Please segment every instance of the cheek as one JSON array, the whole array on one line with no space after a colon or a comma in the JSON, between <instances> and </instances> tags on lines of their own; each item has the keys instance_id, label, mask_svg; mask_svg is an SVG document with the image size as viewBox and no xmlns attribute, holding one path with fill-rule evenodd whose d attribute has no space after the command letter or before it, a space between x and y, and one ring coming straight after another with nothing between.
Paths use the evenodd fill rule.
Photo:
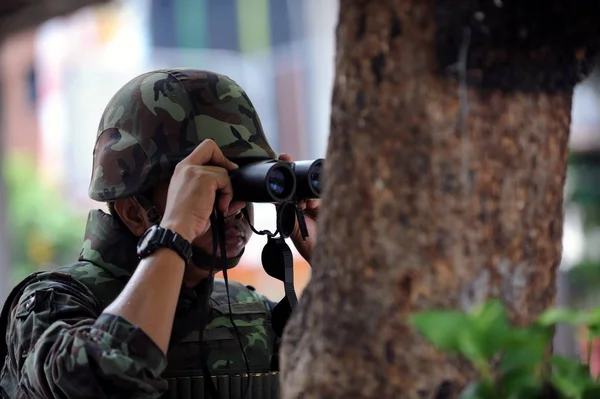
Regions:
<instances>
[{"instance_id":1,"label":"cheek","mask_svg":"<svg viewBox=\"0 0 600 399\"><path fill-rule=\"evenodd\" d=\"M245 208L246 214L244 215L245 219L247 215L248 218L247 221L249 221L252 225L254 222L254 207L252 203L247 203L246 206L246 210Z\"/></svg>"},{"instance_id":2,"label":"cheek","mask_svg":"<svg viewBox=\"0 0 600 399\"><path fill-rule=\"evenodd\" d=\"M164 214L166 207L167 198L168 190L168 182L163 182L158 185L154 190L152 198L152 202L161 215L165 215Z\"/></svg>"},{"instance_id":3,"label":"cheek","mask_svg":"<svg viewBox=\"0 0 600 399\"><path fill-rule=\"evenodd\" d=\"M245 219L243 222L243 229L245 233L245 244L247 244L250 240L253 234L253 232L248 223Z\"/></svg>"},{"instance_id":4,"label":"cheek","mask_svg":"<svg viewBox=\"0 0 600 399\"><path fill-rule=\"evenodd\" d=\"M210 230L208 232L203 235L196 238L192 243L195 246L203 248L209 248L212 243L212 234Z\"/></svg>"}]
</instances>

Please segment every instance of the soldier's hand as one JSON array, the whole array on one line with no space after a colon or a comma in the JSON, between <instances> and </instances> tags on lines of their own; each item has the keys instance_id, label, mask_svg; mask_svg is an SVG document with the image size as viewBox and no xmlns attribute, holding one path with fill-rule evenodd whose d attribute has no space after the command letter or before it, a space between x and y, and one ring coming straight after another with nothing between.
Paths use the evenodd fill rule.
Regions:
<instances>
[{"instance_id":1,"label":"soldier's hand","mask_svg":"<svg viewBox=\"0 0 600 399\"><path fill-rule=\"evenodd\" d=\"M317 229L317 220L319 212L321 200L319 199L314 200L302 201L298 203L304 214L305 223L309 236L305 242L303 238L300 229L299 223L296 221L293 232L291 236L292 241L300 254L306 261L310 263L312 256L314 246L316 241ZM278 159L287 162L293 162L293 158L288 154L281 154Z\"/></svg>"},{"instance_id":2,"label":"soldier's hand","mask_svg":"<svg viewBox=\"0 0 600 399\"><path fill-rule=\"evenodd\" d=\"M190 242L207 231L210 227L210 217L215 206L226 215L236 212L245 206L244 202L232 203L233 192L228 174L230 170L237 169L237 165L226 158L213 140L204 140L195 150L177 165L169 185L165 211L161 225L178 233Z\"/></svg>"}]
</instances>

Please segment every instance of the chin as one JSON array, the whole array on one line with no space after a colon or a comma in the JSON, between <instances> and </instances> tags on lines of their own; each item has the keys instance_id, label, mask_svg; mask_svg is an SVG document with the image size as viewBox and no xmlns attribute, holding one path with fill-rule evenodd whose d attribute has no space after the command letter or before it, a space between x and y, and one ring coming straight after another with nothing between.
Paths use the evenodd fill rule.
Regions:
<instances>
[{"instance_id":1,"label":"chin","mask_svg":"<svg viewBox=\"0 0 600 399\"><path fill-rule=\"evenodd\" d=\"M239 256L244 250L246 246L245 245L241 247L238 246L226 247L226 254L228 259L233 259ZM218 256L221 256L221 252L219 248L217 251Z\"/></svg>"}]
</instances>

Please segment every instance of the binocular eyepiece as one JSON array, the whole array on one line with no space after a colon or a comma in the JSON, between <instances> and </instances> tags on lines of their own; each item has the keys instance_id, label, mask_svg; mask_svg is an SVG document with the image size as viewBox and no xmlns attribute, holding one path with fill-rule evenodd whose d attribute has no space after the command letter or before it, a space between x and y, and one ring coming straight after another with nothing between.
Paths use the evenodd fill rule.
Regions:
<instances>
[{"instance_id":1,"label":"binocular eyepiece","mask_svg":"<svg viewBox=\"0 0 600 399\"><path fill-rule=\"evenodd\" d=\"M247 202L264 203L283 203L294 199L298 201L320 198L321 190L321 173L323 158L315 160L299 161L291 163L277 160L270 160L254 162L244 165L230 173L230 177L234 194L234 200Z\"/></svg>"}]
</instances>

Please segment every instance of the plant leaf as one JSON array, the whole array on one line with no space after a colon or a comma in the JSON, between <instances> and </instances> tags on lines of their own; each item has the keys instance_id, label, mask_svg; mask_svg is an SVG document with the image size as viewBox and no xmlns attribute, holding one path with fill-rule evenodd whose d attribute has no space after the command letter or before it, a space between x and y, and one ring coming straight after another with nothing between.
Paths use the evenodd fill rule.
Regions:
<instances>
[{"instance_id":1,"label":"plant leaf","mask_svg":"<svg viewBox=\"0 0 600 399\"><path fill-rule=\"evenodd\" d=\"M437 348L449 351L460 352L459 336L469 329L470 321L467 314L461 312L449 310L434 310L421 312L414 314L410 317L410 322L418 331L422 335Z\"/></svg>"},{"instance_id":2,"label":"plant leaf","mask_svg":"<svg viewBox=\"0 0 600 399\"><path fill-rule=\"evenodd\" d=\"M460 395L460 399L495 399L499 397L498 394L490 382L486 381L474 381L467 386Z\"/></svg>"},{"instance_id":3,"label":"plant leaf","mask_svg":"<svg viewBox=\"0 0 600 399\"><path fill-rule=\"evenodd\" d=\"M571 325L575 325L588 324L591 320L591 315L587 312L574 310L563 308L553 308L547 310L539 316L538 321L537 319L538 324L545 326L549 326L561 323Z\"/></svg>"},{"instance_id":4,"label":"plant leaf","mask_svg":"<svg viewBox=\"0 0 600 399\"><path fill-rule=\"evenodd\" d=\"M594 385L586 365L581 364L579 361L561 356L552 356L550 361L554 368L553 372L550 378L553 386L560 392L568 398L581 399L585 391Z\"/></svg>"},{"instance_id":5,"label":"plant leaf","mask_svg":"<svg viewBox=\"0 0 600 399\"><path fill-rule=\"evenodd\" d=\"M489 300L474 310L471 314L472 323L471 336L478 351L487 360L491 359L495 354L503 349L505 341L508 336L509 326L507 314L500 300Z\"/></svg>"}]
</instances>

